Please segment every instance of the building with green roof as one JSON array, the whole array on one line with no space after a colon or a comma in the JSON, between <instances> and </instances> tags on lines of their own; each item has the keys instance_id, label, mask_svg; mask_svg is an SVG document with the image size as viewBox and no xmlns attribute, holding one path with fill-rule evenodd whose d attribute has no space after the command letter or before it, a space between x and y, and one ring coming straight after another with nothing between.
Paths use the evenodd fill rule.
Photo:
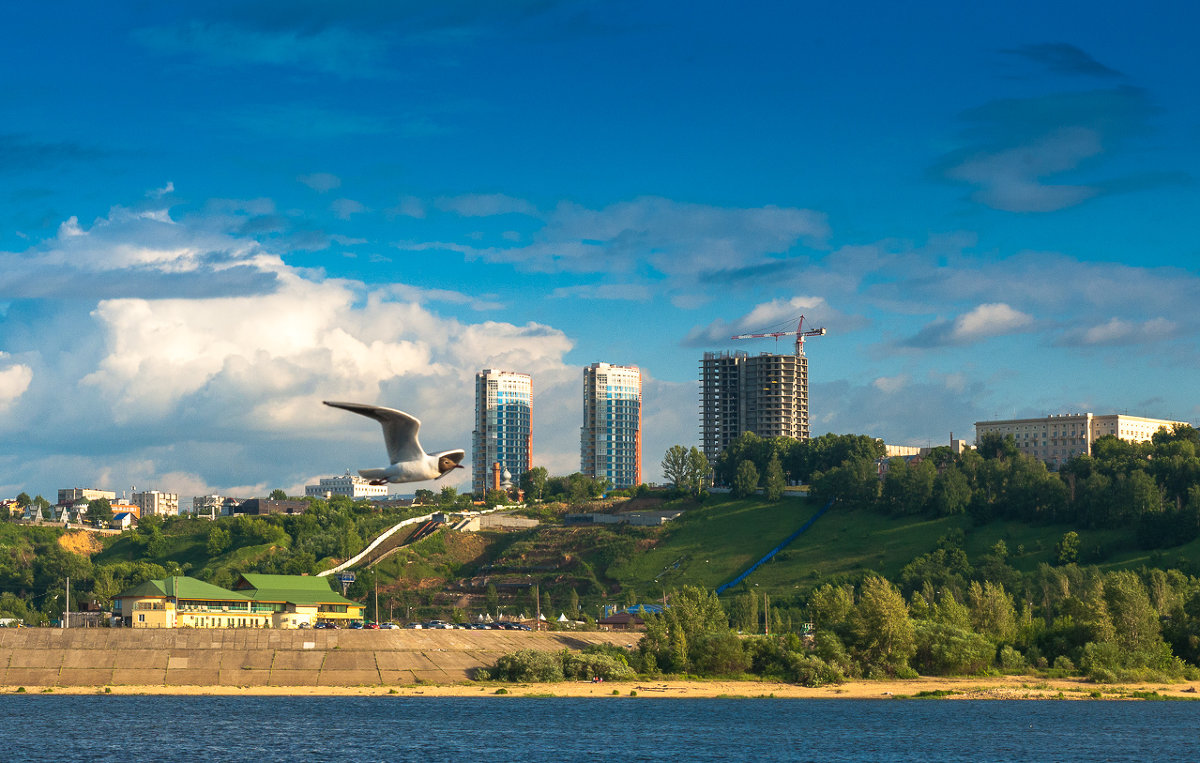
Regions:
<instances>
[{"instance_id":1,"label":"building with green roof","mask_svg":"<svg viewBox=\"0 0 1200 763\"><path fill-rule=\"evenodd\" d=\"M246 574L241 576L232 591L187 576L177 576L147 581L114 597L112 617L123 625L139 628L166 628L187 627L210 628L295 628L315 626L319 621L336 622L362 619L363 606L332 591L324 578L302 576Z\"/></svg>"}]
</instances>

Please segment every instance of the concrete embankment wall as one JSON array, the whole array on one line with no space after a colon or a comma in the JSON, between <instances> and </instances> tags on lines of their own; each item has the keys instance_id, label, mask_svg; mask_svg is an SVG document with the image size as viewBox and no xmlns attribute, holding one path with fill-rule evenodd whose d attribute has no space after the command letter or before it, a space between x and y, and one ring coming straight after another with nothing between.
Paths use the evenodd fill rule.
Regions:
<instances>
[{"instance_id":1,"label":"concrete embankment wall","mask_svg":"<svg viewBox=\"0 0 1200 763\"><path fill-rule=\"evenodd\" d=\"M355 686L424 683L456 683L470 678L475 668L490 666L503 654L529 648L548 651L581 649L593 643L633 644L640 634L600 633L539 633L510 631L402 630L389 631L190 629L173 630L32 628L28 629L0 629L0 686L74 687L83 686Z\"/></svg>"}]
</instances>

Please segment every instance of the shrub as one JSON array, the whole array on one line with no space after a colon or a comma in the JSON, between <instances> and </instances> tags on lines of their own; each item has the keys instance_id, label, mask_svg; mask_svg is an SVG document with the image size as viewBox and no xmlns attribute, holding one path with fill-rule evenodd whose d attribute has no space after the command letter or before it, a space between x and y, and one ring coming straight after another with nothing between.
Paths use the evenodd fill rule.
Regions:
<instances>
[{"instance_id":1,"label":"shrub","mask_svg":"<svg viewBox=\"0 0 1200 763\"><path fill-rule=\"evenodd\" d=\"M605 654L589 654L585 653L573 654L568 653L563 659L562 674L566 679L587 680L598 677L604 680L616 680L629 679L636 676L635 671L624 661L616 657Z\"/></svg>"},{"instance_id":2,"label":"shrub","mask_svg":"<svg viewBox=\"0 0 1200 763\"><path fill-rule=\"evenodd\" d=\"M999 659L1000 665L1005 672L1014 673L1019 673L1024 672L1027 666L1024 656L1017 650L1010 646L1006 645L1000 649Z\"/></svg>"},{"instance_id":3,"label":"shrub","mask_svg":"<svg viewBox=\"0 0 1200 763\"><path fill-rule=\"evenodd\" d=\"M559 654L534 650L522 650L517 652L501 656L491 672L491 677L496 680L515 682L558 682L564 680L562 658Z\"/></svg>"}]
</instances>

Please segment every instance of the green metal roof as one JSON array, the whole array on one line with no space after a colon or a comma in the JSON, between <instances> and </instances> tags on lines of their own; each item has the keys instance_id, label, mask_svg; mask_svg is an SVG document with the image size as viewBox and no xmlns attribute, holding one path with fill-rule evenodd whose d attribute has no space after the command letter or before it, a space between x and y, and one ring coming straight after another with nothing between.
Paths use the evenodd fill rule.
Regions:
<instances>
[{"instance_id":1,"label":"green metal roof","mask_svg":"<svg viewBox=\"0 0 1200 763\"><path fill-rule=\"evenodd\" d=\"M344 597L332 590L327 579L313 576L301 576L246 573L240 576L234 588L248 593L256 601L279 601L302 605L329 604L344 604L358 606L364 606L359 603Z\"/></svg>"},{"instance_id":2,"label":"green metal roof","mask_svg":"<svg viewBox=\"0 0 1200 763\"><path fill-rule=\"evenodd\" d=\"M224 589L197 579L185 576L175 576L159 580L151 580L121 593L117 597L158 597L193 600L240 601L251 599L243 593Z\"/></svg>"}]
</instances>

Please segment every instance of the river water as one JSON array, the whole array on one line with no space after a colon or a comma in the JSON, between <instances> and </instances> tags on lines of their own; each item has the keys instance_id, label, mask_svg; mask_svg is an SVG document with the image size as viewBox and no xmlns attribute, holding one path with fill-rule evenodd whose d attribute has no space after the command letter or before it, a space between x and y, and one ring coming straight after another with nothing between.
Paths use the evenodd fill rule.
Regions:
<instances>
[{"instance_id":1,"label":"river water","mask_svg":"<svg viewBox=\"0 0 1200 763\"><path fill-rule=\"evenodd\" d=\"M0 752L7 761L141 760L192 763L199 761L486 761L490 763L600 759L619 761L1041 761L1107 761L1200 760L1200 702L1084 701L851 700L579 698L242 697L7 695L0 698Z\"/></svg>"}]
</instances>

